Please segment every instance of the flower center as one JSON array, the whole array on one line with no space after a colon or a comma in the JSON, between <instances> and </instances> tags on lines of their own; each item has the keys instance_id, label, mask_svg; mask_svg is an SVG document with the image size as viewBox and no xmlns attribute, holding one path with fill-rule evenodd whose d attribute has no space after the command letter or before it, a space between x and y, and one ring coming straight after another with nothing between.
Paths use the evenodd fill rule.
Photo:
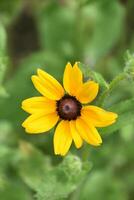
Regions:
<instances>
[{"instance_id":1,"label":"flower center","mask_svg":"<svg viewBox=\"0 0 134 200\"><path fill-rule=\"evenodd\" d=\"M69 95L65 95L58 101L57 102L57 112L61 119L68 120L74 120L79 116L81 115L81 110L82 106L80 102L74 97Z\"/></svg>"}]
</instances>

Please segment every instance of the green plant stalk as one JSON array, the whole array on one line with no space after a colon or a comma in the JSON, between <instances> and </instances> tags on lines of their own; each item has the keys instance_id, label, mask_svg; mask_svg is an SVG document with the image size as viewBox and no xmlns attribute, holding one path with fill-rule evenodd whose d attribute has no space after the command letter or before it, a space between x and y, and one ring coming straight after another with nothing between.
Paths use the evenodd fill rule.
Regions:
<instances>
[{"instance_id":1,"label":"green plant stalk","mask_svg":"<svg viewBox=\"0 0 134 200\"><path fill-rule=\"evenodd\" d=\"M127 74L124 72L121 73L112 80L108 87L100 96L97 102L97 105L102 106L104 105L105 100L109 95L110 93L121 81L126 79L127 78Z\"/></svg>"},{"instance_id":2,"label":"green plant stalk","mask_svg":"<svg viewBox=\"0 0 134 200\"><path fill-rule=\"evenodd\" d=\"M88 144L86 144L83 146L82 155L82 160L83 162L88 160L90 152L90 149Z\"/></svg>"}]
</instances>

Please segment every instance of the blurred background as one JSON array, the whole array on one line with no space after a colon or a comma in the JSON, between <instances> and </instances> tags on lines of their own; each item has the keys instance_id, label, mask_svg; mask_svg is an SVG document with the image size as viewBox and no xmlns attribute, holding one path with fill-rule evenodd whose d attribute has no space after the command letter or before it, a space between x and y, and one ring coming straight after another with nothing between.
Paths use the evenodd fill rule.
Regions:
<instances>
[{"instance_id":1,"label":"blurred background","mask_svg":"<svg viewBox=\"0 0 134 200\"><path fill-rule=\"evenodd\" d=\"M134 133L133 129L134 115L134 84L132 80L125 80L120 83L110 95L105 102L104 107L109 108L122 102L118 110L123 113L121 116L123 120L111 128L107 128L100 130L104 142L102 146L97 148L86 146L77 151L74 147L70 148L72 153L63 159L53 154L53 129L49 134L29 135L25 133L21 125L24 119L28 116L25 112L21 110L21 101L27 98L38 95L31 82L31 75L35 74L38 67L42 68L62 82L62 77L65 65L69 61L73 63L78 60L83 63L91 69L102 75L108 83L117 75L122 72L125 66L125 61L124 57L127 49L133 52L134 48L134 0L30 0L0 0L0 200L61 200L65 199L72 200L134 200ZM80 159L86 157L88 152L88 162ZM114 106L112 110L117 111L118 106ZM124 101L131 98L131 101Z\"/></svg>"}]
</instances>

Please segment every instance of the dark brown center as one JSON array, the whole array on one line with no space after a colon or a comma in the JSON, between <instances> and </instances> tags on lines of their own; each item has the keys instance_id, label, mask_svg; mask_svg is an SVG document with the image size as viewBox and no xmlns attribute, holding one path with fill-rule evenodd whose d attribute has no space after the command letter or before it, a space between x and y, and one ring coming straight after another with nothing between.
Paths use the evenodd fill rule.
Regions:
<instances>
[{"instance_id":1,"label":"dark brown center","mask_svg":"<svg viewBox=\"0 0 134 200\"><path fill-rule=\"evenodd\" d=\"M82 106L80 102L74 97L69 95L66 95L62 97L63 98L58 101L57 102L57 112L61 119L68 120L74 120L79 116L81 115L81 110Z\"/></svg>"}]
</instances>

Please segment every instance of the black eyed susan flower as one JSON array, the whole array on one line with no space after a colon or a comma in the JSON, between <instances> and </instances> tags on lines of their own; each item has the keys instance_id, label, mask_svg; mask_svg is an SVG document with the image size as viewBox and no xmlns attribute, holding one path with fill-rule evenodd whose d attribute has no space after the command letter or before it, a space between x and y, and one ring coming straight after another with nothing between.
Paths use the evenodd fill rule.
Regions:
<instances>
[{"instance_id":1,"label":"black eyed susan flower","mask_svg":"<svg viewBox=\"0 0 134 200\"><path fill-rule=\"evenodd\" d=\"M90 105L86 105L94 100L98 93L99 85L93 81L90 80L84 83L82 73L78 66L78 63L75 63L73 68L69 62L66 66L64 73L63 80L64 89L58 81L50 75L44 71L40 69L37 70L37 75L32 76L32 81L35 87L39 92L43 96L34 97L27 99L22 102L22 108L31 115L24 121L22 125L28 133L32 134L36 134L46 132L53 128L58 122L54 135L54 153L64 156L68 151L73 141L77 149L82 146L84 140L88 143L95 146L99 146L102 142L102 140L96 128L97 127L104 127L112 124L116 121L117 115L116 113L106 111L96 106Z\"/></svg>"}]
</instances>

